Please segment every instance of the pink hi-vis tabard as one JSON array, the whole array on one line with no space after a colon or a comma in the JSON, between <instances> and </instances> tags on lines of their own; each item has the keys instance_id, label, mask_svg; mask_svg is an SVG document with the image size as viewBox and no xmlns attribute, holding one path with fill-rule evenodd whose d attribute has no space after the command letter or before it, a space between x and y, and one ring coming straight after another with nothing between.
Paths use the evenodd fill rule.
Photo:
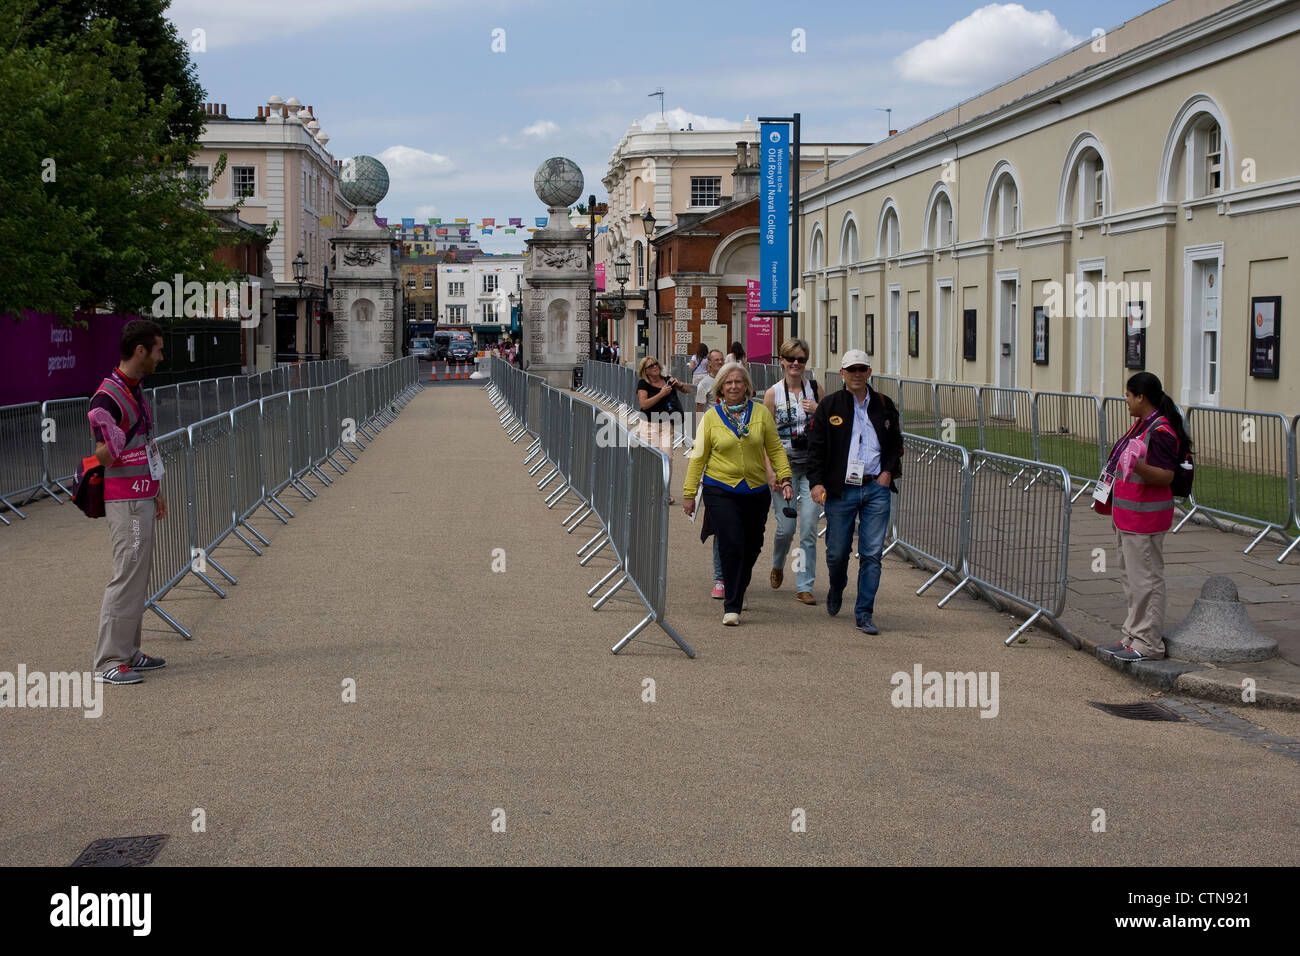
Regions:
<instances>
[{"instance_id":1,"label":"pink hi-vis tabard","mask_svg":"<svg viewBox=\"0 0 1300 956\"><path fill-rule=\"evenodd\" d=\"M160 482L152 477L149 463L147 446L151 422L147 408L137 403L128 386L115 373L105 379L97 391L107 394L118 406L123 416L120 424L124 433L131 436L119 456L106 467L104 477L104 501L114 501L153 498L159 494Z\"/></svg>"}]
</instances>

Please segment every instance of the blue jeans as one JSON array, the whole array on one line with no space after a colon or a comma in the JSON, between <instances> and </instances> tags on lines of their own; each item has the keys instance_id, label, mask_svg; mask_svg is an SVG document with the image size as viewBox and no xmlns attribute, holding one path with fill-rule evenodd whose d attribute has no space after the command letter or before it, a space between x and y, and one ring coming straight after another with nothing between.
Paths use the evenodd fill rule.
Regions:
<instances>
[{"instance_id":1,"label":"blue jeans","mask_svg":"<svg viewBox=\"0 0 1300 956\"><path fill-rule=\"evenodd\" d=\"M824 506L827 520L826 543L830 593L841 593L846 586L848 561L852 546L855 519L858 523L858 551L860 560L855 609L855 621L872 617L881 574L881 557L889 521L891 504L889 488L872 481L862 486L845 486L842 495L827 498Z\"/></svg>"},{"instance_id":2,"label":"blue jeans","mask_svg":"<svg viewBox=\"0 0 1300 956\"><path fill-rule=\"evenodd\" d=\"M816 562L816 548L819 512L818 506L812 499L810 487L806 472L794 468L792 486L797 499L788 503L779 495L772 496L777 526L774 544L772 568L783 569L798 523L800 534L799 539L803 557L803 569L796 572L796 592L811 592L814 586ZM799 509L797 517L786 517L782 511L789 504Z\"/></svg>"}]
</instances>

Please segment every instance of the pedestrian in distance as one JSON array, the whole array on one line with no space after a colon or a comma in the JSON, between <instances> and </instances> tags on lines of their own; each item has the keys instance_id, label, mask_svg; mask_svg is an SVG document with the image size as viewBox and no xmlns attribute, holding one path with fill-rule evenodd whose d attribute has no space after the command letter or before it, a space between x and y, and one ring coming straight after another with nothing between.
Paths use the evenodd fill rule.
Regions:
<instances>
[{"instance_id":1,"label":"pedestrian in distance","mask_svg":"<svg viewBox=\"0 0 1300 956\"><path fill-rule=\"evenodd\" d=\"M707 346L703 343L700 343L688 363L688 369L691 375L692 379L697 381L702 376L707 365L709 351Z\"/></svg>"},{"instance_id":2,"label":"pedestrian in distance","mask_svg":"<svg viewBox=\"0 0 1300 956\"><path fill-rule=\"evenodd\" d=\"M819 507L813 500L808 476L809 446L808 427L821 399L821 391L817 382L805 374L810 349L803 339L791 338L782 343L778 352L784 375L783 380L765 392L764 404L773 415L781 442L790 464L797 511L789 516L785 512L789 505L774 501L776 525L770 580L772 589L779 589L783 582L785 561L798 527L801 556L797 558L795 599L806 606L816 604L812 593L815 577ZM767 470L769 483L775 492L777 479L769 462Z\"/></svg>"},{"instance_id":3,"label":"pedestrian in distance","mask_svg":"<svg viewBox=\"0 0 1300 956\"><path fill-rule=\"evenodd\" d=\"M152 435L152 418L140 384L163 360L163 333L155 322L137 319L126 323L119 342L120 362L92 396L87 414L95 442L94 456L104 467L104 512L112 543L113 572L102 601L94 663L96 682L120 685L142 682L141 673L165 667L165 660L141 652L142 620L147 599L154 541L154 522L167 517L167 500L161 495L162 459Z\"/></svg>"},{"instance_id":4,"label":"pedestrian in distance","mask_svg":"<svg viewBox=\"0 0 1300 956\"><path fill-rule=\"evenodd\" d=\"M640 411L647 418L639 424L639 437L668 454L671 469L671 456L675 427L681 428L684 405L678 393L690 391L690 385L670 376L664 377L662 367L656 357L648 356L637 363L637 392ZM675 499L670 496L669 505L675 504Z\"/></svg>"},{"instance_id":5,"label":"pedestrian in distance","mask_svg":"<svg viewBox=\"0 0 1300 956\"><path fill-rule=\"evenodd\" d=\"M1166 587L1163 557L1163 538L1171 527L1174 509L1174 481L1184 460L1190 463L1191 441L1175 402L1164 392L1159 378L1150 372L1139 372L1128 379L1125 396L1128 412L1136 420L1126 434L1116 442L1094 493L1093 507L1099 514L1110 515L1115 529L1127 603L1127 615L1122 627L1123 643L1101 648L1103 652L1128 661L1163 659L1166 652L1163 630L1166 608Z\"/></svg>"},{"instance_id":6,"label":"pedestrian in distance","mask_svg":"<svg viewBox=\"0 0 1300 956\"><path fill-rule=\"evenodd\" d=\"M717 397L713 390L718 372L722 368L724 356L720 350L715 349L708 352L706 364L702 367L703 375L695 380L696 394L695 410L698 417L716 405ZM711 595L714 599L722 600L725 596L721 559L718 539L715 534L713 542L713 583Z\"/></svg>"},{"instance_id":7,"label":"pedestrian in distance","mask_svg":"<svg viewBox=\"0 0 1300 956\"><path fill-rule=\"evenodd\" d=\"M845 353L840 364L844 389L826 395L818 405L809 429L808 477L814 502L824 506L827 521L826 538L828 575L827 613L835 617L841 608L855 526L858 534L859 571L854 612L857 629L872 635L880 633L874 621L875 601L881 574L881 558L891 510L891 493L897 493L895 479L901 476L902 440L898 410L892 400L869 387L871 370L867 354L853 348Z\"/></svg>"},{"instance_id":8,"label":"pedestrian in distance","mask_svg":"<svg viewBox=\"0 0 1300 956\"><path fill-rule=\"evenodd\" d=\"M612 344L613 362L616 364L621 364L621 350L618 341L614 340Z\"/></svg>"},{"instance_id":9,"label":"pedestrian in distance","mask_svg":"<svg viewBox=\"0 0 1300 956\"><path fill-rule=\"evenodd\" d=\"M746 369L735 362L722 366L713 390L720 401L700 420L685 481L683 508L688 517L694 514L697 497L701 497L706 510L701 540L712 534L718 537L724 584L724 626L738 626L752 572L763 545L767 515L773 496L766 479L765 462L770 459L777 475L777 486L784 501L792 500L791 471L772 416L765 406L753 399L754 389Z\"/></svg>"},{"instance_id":10,"label":"pedestrian in distance","mask_svg":"<svg viewBox=\"0 0 1300 956\"><path fill-rule=\"evenodd\" d=\"M734 341L731 345L727 359L728 362L735 362L747 368L747 363L745 350L739 341Z\"/></svg>"}]
</instances>

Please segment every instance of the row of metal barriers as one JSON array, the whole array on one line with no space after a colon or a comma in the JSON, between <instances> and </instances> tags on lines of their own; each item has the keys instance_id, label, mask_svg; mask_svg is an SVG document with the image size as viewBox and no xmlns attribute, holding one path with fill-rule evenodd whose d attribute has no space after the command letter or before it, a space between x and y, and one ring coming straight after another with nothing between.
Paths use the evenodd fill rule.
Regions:
<instances>
[{"instance_id":1,"label":"row of metal barriers","mask_svg":"<svg viewBox=\"0 0 1300 956\"><path fill-rule=\"evenodd\" d=\"M1132 425L1125 400L1120 398L872 376L872 385L897 401L906 432L929 435L973 451L982 450L1059 466L1074 478L1076 499L1096 481L1107 461L1111 447ZM1288 527L1300 527L1300 465L1297 460L1297 438L1300 433L1300 416L1196 405L1181 410L1194 447L1195 481L1176 532L1199 511L1220 528L1216 518L1225 518L1261 528L1244 552L1249 553L1271 533L1286 546L1276 560L1281 564L1300 541L1287 535Z\"/></svg>"},{"instance_id":2,"label":"row of metal barriers","mask_svg":"<svg viewBox=\"0 0 1300 956\"><path fill-rule=\"evenodd\" d=\"M619 417L566 391L549 386L541 377L527 374L497 358L492 358L487 389L509 438L516 443L528 435L533 439L523 461L532 477L544 471L536 485L542 491L558 478L560 483L547 496L545 503L551 509L568 495L578 499L578 506L561 522L570 535L593 514L601 527L577 552L580 566L586 567L597 554L609 547L617 563L587 591L589 597L609 585L592 606L597 611L620 589L630 585L648 613L611 648L616 654L649 625L658 624L690 658L696 654L666 620L670 467L665 455L633 434ZM619 387L621 375L632 370L606 363L588 362L585 372L611 370L608 376L600 379L602 387Z\"/></svg>"},{"instance_id":3,"label":"row of metal barriers","mask_svg":"<svg viewBox=\"0 0 1300 956\"><path fill-rule=\"evenodd\" d=\"M363 450L420 389L416 358L410 357L353 373L331 383L267 395L160 436L157 440L166 470L159 493L168 500L168 518L157 523L147 606L187 640L193 635L159 605L168 592L191 573L221 598L227 595L209 573L213 570L233 586L238 580L213 557L213 551L232 535L259 556L269 541L252 526L253 516L262 509L285 525L294 513L284 500L290 491L307 502L347 470L343 460L358 461L354 450Z\"/></svg>"},{"instance_id":4,"label":"row of metal barriers","mask_svg":"<svg viewBox=\"0 0 1300 956\"><path fill-rule=\"evenodd\" d=\"M59 491L71 498L69 487L83 458L93 453L94 445L87 419L90 397L81 397L0 407L0 506L25 519L20 507L46 495L60 502ZM336 382L349 373L346 359L334 359L279 367L256 375L210 378L143 390L153 418L153 432L163 434L266 397L302 388L322 387ZM11 523L2 512L0 522Z\"/></svg>"}]
</instances>

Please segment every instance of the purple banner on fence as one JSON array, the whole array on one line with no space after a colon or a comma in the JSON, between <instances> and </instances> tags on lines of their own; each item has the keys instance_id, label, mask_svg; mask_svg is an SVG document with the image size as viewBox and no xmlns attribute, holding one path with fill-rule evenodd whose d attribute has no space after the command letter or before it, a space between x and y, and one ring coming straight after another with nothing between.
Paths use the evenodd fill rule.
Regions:
<instances>
[{"instance_id":1,"label":"purple banner on fence","mask_svg":"<svg viewBox=\"0 0 1300 956\"><path fill-rule=\"evenodd\" d=\"M40 315L28 312L22 322L9 315L0 317L0 406L91 394L119 361L118 347L123 326L135 316L100 314L78 314L77 319L88 321L88 327L65 327L53 315Z\"/></svg>"}]
</instances>

